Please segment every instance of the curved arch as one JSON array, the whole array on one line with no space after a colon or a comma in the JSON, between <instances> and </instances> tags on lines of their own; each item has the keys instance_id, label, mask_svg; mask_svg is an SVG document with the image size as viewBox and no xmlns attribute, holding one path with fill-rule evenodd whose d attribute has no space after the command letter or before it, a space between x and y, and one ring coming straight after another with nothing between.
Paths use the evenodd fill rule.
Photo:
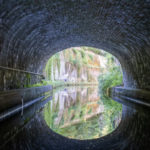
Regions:
<instances>
[{"instance_id":1,"label":"curved arch","mask_svg":"<svg viewBox=\"0 0 150 150\"><path fill-rule=\"evenodd\" d=\"M16 68L37 73L41 73L46 62L50 56L59 51L70 47L81 46L86 46L99 48L111 53L118 58L122 66L124 77L124 86L128 88L137 88L150 90L150 25L150 5L149 0L136 0L132 1L116 0L93 0L89 1L85 0L36 0L38 1L28 0L23 1L17 0L0 0L0 28L3 30L0 30L0 66ZM91 143L83 140L81 144L75 141L74 144L68 142L71 148L76 144L76 148L84 149L86 144L91 147L97 149L101 148L104 149L120 149L120 147L123 149L147 149L149 145L150 134L149 129L150 123L147 111L134 110L125 106L123 113L123 118L121 125L115 133L115 135L110 136L108 141L102 139L93 143ZM18 88L16 84L18 80L22 83L24 82L25 76L21 74L7 71L0 71L0 90L3 91L4 89L2 85L5 84L5 89L13 89ZM140 97L141 101L147 100L146 96L141 95L136 92L135 95ZM39 78L31 75L31 82L38 82Z\"/></svg>"},{"instance_id":2,"label":"curved arch","mask_svg":"<svg viewBox=\"0 0 150 150\"><path fill-rule=\"evenodd\" d=\"M83 45L103 49L111 53L117 57L121 63L123 67L125 87L135 87L149 89L149 80L147 80L149 75L149 48L150 42L148 37L149 31L149 18L143 17L149 15L149 3L140 1L128 2L120 1L96 1L96 0L87 2L83 1L50 1L41 1L35 2L30 1L24 2L18 1L5 2L1 0L2 8L0 9L1 13L2 22L8 25L8 31L6 32L1 52L0 65L7 66L26 70L30 70L41 73L46 59L54 53L67 48L70 47Z\"/></svg>"}]
</instances>

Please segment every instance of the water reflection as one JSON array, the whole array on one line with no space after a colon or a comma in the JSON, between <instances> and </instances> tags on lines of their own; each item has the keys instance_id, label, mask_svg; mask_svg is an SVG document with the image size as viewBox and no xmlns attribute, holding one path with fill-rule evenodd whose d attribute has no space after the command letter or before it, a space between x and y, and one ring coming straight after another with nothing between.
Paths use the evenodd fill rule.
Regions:
<instances>
[{"instance_id":1,"label":"water reflection","mask_svg":"<svg viewBox=\"0 0 150 150\"><path fill-rule=\"evenodd\" d=\"M67 137L77 139L89 139L98 138L103 136L106 135L111 132L119 125L121 118L121 114L122 108L121 104L118 103L110 99L106 98L100 99L99 95L98 94L98 87L96 86L84 87L75 86L77 87L69 87L61 88L54 90L53 96L53 100L48 103L47 104L44 109L44 117L47 124L53 131Z\"/></svg>"}]
</instances>

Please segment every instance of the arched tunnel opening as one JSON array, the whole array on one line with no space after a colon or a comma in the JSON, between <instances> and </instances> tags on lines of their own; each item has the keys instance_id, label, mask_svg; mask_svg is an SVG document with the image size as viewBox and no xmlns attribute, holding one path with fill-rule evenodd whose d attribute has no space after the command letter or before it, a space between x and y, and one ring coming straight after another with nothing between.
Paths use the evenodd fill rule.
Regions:
<instances>
[{"instance_id":1,"label":"arched tunnel opening","mask_svg":"<svg viewBox=\"0 0 150 150\"><path fill-rule=\"evenodd\" d=\"M49 59L44 70L45 79L40 84L36 84L33 86L40 85L46 85L48 84L53 85L53 97L51 101L47 103L43 111L45 121L49 128L55 132L61 135L69 138L83 140L92 139L96 139L106 135L114 131L118 126L121 120L122 109L122 105L114 101L108 96L110 87L123 85L122 77L122 73L120 64L116 58L110 54L101 50L95 48L89 47L74 47L62 51L55 54Z\"/></svg>"},{"instance_id":2,"label":"arched tunnel opening","mask_svg":"<svg viewBox=\"0 0 150 150\"><path fill-rule=\"evenodd\" d=\"M60 1L54 0L40 0L36 1L32 0L0 0L0 92L0 125L1 129L0 144L0 149L39 149L66 150L70 149L89 150L139 150L148 150L150 147L150 123L149 118L150 96L150 58L150 4L149 0L142 0L128 1L118 0L114 1L109 0L101 1L96 0L90 1L81 0L77 1L64 0ZM51 99L52 86L46 86L30 88L25 87L29 84L35 84L39 82L43 79L43 70L48 59L57 52L70 47L79 47L84 45L104 50L114 55L119 61L122 67L124 85L121 87L115 87L111 89L110 96L115 100L123 104L122 119L120 125L115 131L108 135L97 139L80 141L66 138L51 131L45 126L45 122L41 119L42 114L38 113L49 99ZM14 117L14 114L19 117Z\"/></svg>"}]
</instances>

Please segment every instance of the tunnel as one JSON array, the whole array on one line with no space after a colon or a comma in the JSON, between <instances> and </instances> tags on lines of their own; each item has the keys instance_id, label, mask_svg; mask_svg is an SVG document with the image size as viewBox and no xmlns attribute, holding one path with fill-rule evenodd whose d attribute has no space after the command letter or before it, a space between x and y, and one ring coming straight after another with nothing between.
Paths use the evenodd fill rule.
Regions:
<instances>
[{"instance_id":1,"label":"tunnel","mask_svg":"<svg viewBox=\"0 0 150 150\"><path fill-rule=\"evenodd\" d=\"M49 132L43 120L36 116L31 122L35 122L34 126L27 125L19 131L17 129L17 134L9 139L7 135L1 136L0 145L0 149L28 149L77 150L150 150L150 123L149 119L150 101L150 13L150 1L148 0L87 0L4 0L0 0L0 114L17 104L16 99L17 95L11 95L15 90L15 94L21 93L28 81L32 84L37 83L43 79L43 70L49 58L56 53L70 47L85 46L94 47L110 53L118 59L121 65L123 72L123 87L112 87L110 94L113 99L123 104L122 119L118 128L110 134L101 138L93 140L78 140L68 139L53 132ZM31 91L25 91L25 97L32 97L31 99L41 96L40 93L50 87L44 88L40 87L34 90L34 97ZM1 119L0 125L2 133L3 128L10 129L9 121ZM19 100L21 104L21 95Z\"/></svg>"}]
</instances>

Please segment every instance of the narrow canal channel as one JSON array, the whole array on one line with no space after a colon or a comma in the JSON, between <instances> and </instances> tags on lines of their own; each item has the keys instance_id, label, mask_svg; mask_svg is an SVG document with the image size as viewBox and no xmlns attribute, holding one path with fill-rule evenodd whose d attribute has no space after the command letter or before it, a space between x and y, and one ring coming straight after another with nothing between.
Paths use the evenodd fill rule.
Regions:
<instances>
[{"instance_id":1,"label":"narrow canal channel","mask_svg":"<svg viewBox=\"0 0 150 150\"><path fill-rule=\"evenodd\" d=\"M76 86L72 87L62 87L54 90L53 97L52 101L48 102L43 110L44 118L47 124L50 128L51 129L57 133L67 137L70 138L83 140L85 139L89 139L98 138L106 135L112 132L119 125L121 118L121 111L122 106L116 102L112 100L106 98L101 99L98 93L98 86Z\"/></svg>"},{"instance_id":2,"label":"narrow canal channel","mask_svg":"<svg viewBox=\"0 0 150 150\"><path fill-rule=\"evenodd\" d=\"M23 115L19 113L6 120L1 123L1 135L0 139L2 147L0 149L15 149L23 150L27 149L31 150L34 149L38 149L38 147L45 149L56 149L57 146L59 150L62 144L65 150L65 148L63 144L66 143L72 147L72 142L77 143L73 140L81 140L96 139L104 136L110 133L116 129L119 124L121 120L122 110L122 105L114 101L109 98L100 98L98 88L98 86L71 86L67 87L60 87L53 90L52 98L47 101L43 101L39 102L28 108L24 110Z\"/></svg>"}]
</instances>

